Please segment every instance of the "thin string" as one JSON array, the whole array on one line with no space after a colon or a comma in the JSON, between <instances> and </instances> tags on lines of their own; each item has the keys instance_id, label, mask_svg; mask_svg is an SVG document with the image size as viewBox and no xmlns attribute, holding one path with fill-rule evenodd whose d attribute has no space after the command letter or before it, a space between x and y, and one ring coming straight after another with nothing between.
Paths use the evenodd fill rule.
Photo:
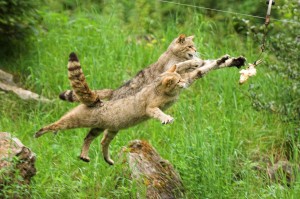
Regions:
<instances>
[{"instance_id":1,"label":"thin string","mask_svg":"<svg viewBox=\"0 0 300 199\"><path fill-rule=\"evenodd\" d=\"M258 16L247 14L235 12L223 10L216 9L210 8L199 6L187 4L175 2L164 0L157 0L164 3L169 3L182 6L191 7L199 9L209 10L217 12L221 12L230 14L241 15L243 16L257 18L261 19L265 19L265 17ZM281 22L285 22L297 24L300 24L299 22L291 20L285 20L287 19L282 20L280 19L276 19L272 18L272 20L278 21Z\"/></svg>"},{"instance_id":2,"label":"thin string","mask_svg":"<svg viewBox=\"0 0 300 199\"><path fill-rule=\"evenodd\" d=\"M265 51L266 50L266 46L265 42L266 44L266 39L268 32L268 24L265 24L263 38L262 37L261 51L259 55L254 63L255 66L257 62Z\"/></svg>"}]
</instances>

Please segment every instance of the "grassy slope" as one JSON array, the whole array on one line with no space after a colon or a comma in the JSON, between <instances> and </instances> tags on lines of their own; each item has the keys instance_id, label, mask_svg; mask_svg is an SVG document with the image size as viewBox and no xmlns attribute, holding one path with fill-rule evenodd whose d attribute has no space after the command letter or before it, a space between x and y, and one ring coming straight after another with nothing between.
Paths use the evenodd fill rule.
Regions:
<instances>
[{"instance_id":1,"label":"grassy slope","mask_svg":"<svg viewBox=\"0 0 300 199\"><path fill-rule=\"evenodd\" d=\"M255 53L250 42L240 40L230 30L223 34L218 26L199 17L192 20L191 26L178 28L175 24L169 24L165 30L158 31L156 37L161 39L152 44L143 43L139 45L128 41L128 37L134 34L113 17L102 17L92 13L71 15L48 12L43 14L47 31L38 35L27 55L13 61L2 62L12 71L21 71L27 77L25 86L56 100L53 104L43 104L20 101L12 95L7 96L0 93L1 105L0 131L11 132L18 137L38 155L36 165L38 172L32 183L32 198L86 198L91 197L126 198L132 190L124 187L117 191L113 191L115 181L112 177L118 168L108 166L102 159L99 139L92 144L90 155L92 161L88 164L78 160L81 144L88 129L79 129L62 132L55 136L49 133L37 140L31 137L40 127L57 119L74 105L57 100L57 94L69 87L66 66L69 52L74 51L78 54L88 81L92 88L116 87L131 77L139 70L156 60L172 40L180 33L195 34L199 50L203 58L215 58L226 53L235 56L243 54L251 61L255 59ZM240 87L237 83L239 77L238 70L233 69L214 71L196 83L182 94L180 100L167 112L177 118L172 125L162 126L156 121L149 121L133 128L121 131L111 145L111 151L113 158L128 141L135 139L147 139L162 156L172 162L182 176L187 192L187 198L269 198L273 197L284 198L296 198L300 193L299 181L290 189L277 184L266 184L265 175L260 175L251 168L254 163L250 160L254 154L269 151L269 159L275 156L270 149L274 148L292 128L290 124L281 122L279 116L266 112L258 112L253 109L248 95L249 83ZM270 86L272 78L277 78L275 74L264 75L264 68L259 68L259 74L249 81L259 86L262 92L275 93L277 88Z\"/></svg>"}]
</instances>

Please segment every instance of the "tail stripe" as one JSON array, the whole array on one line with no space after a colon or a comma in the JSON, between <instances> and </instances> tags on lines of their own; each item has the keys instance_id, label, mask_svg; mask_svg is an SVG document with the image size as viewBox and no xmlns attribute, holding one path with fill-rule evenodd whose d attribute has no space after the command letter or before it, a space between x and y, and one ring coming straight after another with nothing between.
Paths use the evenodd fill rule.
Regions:
<instances>
[{"instance_id":1,"label":"tail stripe","mask_svg":"<svg viewBox=\"0 0 300 199\"><path fill-rule=\"evenodd\" d=\"M81 66L80 65L77 65L73 66L69 66L68 69L69 71L73 71L81 69Z\"/></svg>"},{"instance_id":2,"label":"tail stripe","mask_svg":"<svg viewBox=\"0 0 300 199\"><path fill-rule=\"evenodd\" d=\"M73 93L66 93L65 94L64 98L69 98L73 94L77 97L80 102L88 106L94 106L98 104L102 104L102 102L99 98L95 92L91 91L87 83L83 72L78 59L75 53L71 53L69 57L68 68L68 77L70 81L73 91Z\"/></svg>"}]
</instances>

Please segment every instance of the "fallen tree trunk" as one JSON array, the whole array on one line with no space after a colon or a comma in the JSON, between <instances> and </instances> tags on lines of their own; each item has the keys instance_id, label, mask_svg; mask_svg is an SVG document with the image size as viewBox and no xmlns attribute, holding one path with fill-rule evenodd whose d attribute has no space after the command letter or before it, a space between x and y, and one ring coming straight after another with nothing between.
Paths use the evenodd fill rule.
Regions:
<instances>
[{"instance_id":1,"label":"fallen tree trunk","mask_svg":"<svg viewBox=\"0 0 300 199\"><path fill-rule=\"evenodd\" d=\"M4 198L8 197L15 198L22 198L24 193L15 193L15 191L11 192L11 190L6 189L12 189L17 186L25 186L29 185L31 178L36 174L35 161L36 157L34 153L27 147L23 145L19 139L13 137L8 133L0 132L0 198L4 197Z\"/></svg>"},{"instance_id":2,"label":"fallen tree trunk","mask_svg":"<svg viewBox=\"0 0 300 199\"><path fill-rule=\"evenodd\" d=\"M143 198L160 199L183 198L184 194L184 190L183 185L181 179L179 175L175 170L173 166L166 160L161 158L159 154L156 151L148 142L139 140L135 140L130 143L128 147L124 147L120 155L120 158L117 164L122 164L122 171L121 177L126 178L130 175L131 180L137 182L138 189L137 191L137 195L132 197Z\"/></svg>"},{"instance_id":3,"label":"fallen tree trunk","mask_svg":"<svg viewBox=\"0 0 300 199\"><path fill-rule=\"evenodd\" d=\"M30 91L19 87L14 83L12 75L1 70L0 71L0 89L6 91L12 91L22 99L26 100L31 99L43 102L50 102L52 101L48 99Z\"/></svg>"}]
</instances>

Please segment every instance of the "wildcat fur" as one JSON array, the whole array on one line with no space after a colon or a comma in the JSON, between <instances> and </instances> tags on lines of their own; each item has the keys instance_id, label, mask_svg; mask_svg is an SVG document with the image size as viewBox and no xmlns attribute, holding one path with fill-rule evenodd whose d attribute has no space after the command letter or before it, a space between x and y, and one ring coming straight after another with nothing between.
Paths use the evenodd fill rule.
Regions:
<instances>
[{"instance_id":1,"label":"wildcat fur","mask_svg":"<svg viewBox=\"0 0 300 199\"><path fill-rule=\"evenodd\" d=\"M182 88L187 87L187 84L176 71L176 64L167 71L159 75L153 82L146 86L139 92L133 95L120 99L105 102L101 102L101 106L94 106L92 107L81 104L63 116L57 121L40 129L35 135L36 138L50 131L55 132L59 130L78 128L91 128L84 141L80 158L85 161L89 161L88 152L91 143L100 133L104 131L104 135L101 142L102 146L102 151L105 161L110 164L115 163L110 159L108 149L110 143L119 130L133 126L150 118L154 118L165 124L173 122L173 118L163 112L176 101ZM75 54L71 53L70 58L71 62L79 62ZM69 66L72 65L69 60Z\"/></svg>"},{"instance_id":2,"label":"wildcat fur","mask_svg":"<svg viewBox=\"0 0 300 199\"><path fill-rule=\"evenodd\" d=\"M114 90L112 89L106 89L93 91L85 90L86 87L77 87L73 87L73 83L71 82L73 90L68 90L64 92L59 95L60 99L72 102L79 101L89 106L97 105L101 99L106 99L113 100L123 98L128 96L133 95L141 90L145 86L150 83L160 74L164 72L169 69L172 65L177 64L177 72L184 76L192 76L198 71L192 71L200 67L208 67L212 70L221 68L225 66L228 67L235 66L239 68L244 65L245 57L231 58L227 55L223 56L219 59L215 60L202 60L195 55L197 50L193 42L194 36L187 37L182 33L178 38L174 39L166 51L159 57L158 61L137 73L135 77L124 84L120 87ZM83 93L89 93L91 92L93 93L89 99L84 97L90 96L88 95L82 96ZM82 85L87 85L85 78L82 78ZM85 75L81 72L81 77Z\"/></svg>"}]
</instances>

